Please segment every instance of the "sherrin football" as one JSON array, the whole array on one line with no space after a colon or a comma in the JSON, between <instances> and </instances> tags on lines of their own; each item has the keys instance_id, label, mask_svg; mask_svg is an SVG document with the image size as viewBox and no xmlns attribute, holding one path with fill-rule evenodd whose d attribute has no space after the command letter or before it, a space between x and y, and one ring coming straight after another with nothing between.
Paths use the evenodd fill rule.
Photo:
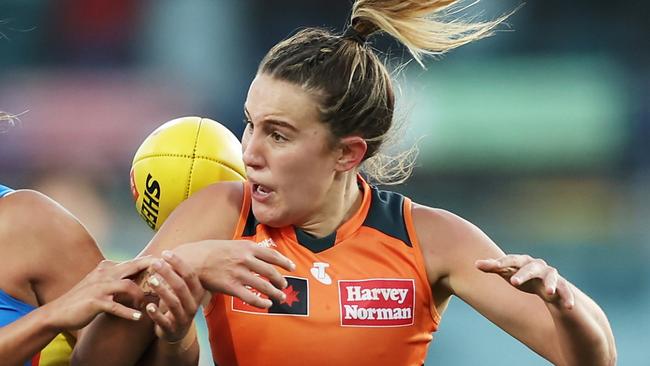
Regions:
<instances>
[{"instance_id":1,"label":"sherrin football","mask_svg":"<svg viewBox=\"0 0 650 366\"><path fill-rule=\"evenodd\" d=\"M131 189L138 213L149 227L157 231L169 215L181 202L197 191L213 183L223 181L245 181L245 170L242 158L241 143L228 129L216 121L206 118L191 116L178 118L162 124L147 137L135 153L130 174Z\"/></svg>"}]
</instances>

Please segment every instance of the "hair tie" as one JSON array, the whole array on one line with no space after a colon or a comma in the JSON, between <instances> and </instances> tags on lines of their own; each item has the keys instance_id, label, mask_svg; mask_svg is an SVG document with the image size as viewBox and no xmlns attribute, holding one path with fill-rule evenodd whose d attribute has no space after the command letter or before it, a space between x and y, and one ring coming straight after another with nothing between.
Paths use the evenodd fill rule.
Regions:
<instances>
[{"instance_id":1,"label":"hair tie","mask_svg":"<svg viewBox=\"0 0 650 366\"><path fill-rule=\"evenodd\" d=\"M348 26L347 28L341 37L343 39L349 39L354 41L362 45L365 45L367 41L367 36L364 35L359 32L352 26Z\"/></svg>"}]
</instances>

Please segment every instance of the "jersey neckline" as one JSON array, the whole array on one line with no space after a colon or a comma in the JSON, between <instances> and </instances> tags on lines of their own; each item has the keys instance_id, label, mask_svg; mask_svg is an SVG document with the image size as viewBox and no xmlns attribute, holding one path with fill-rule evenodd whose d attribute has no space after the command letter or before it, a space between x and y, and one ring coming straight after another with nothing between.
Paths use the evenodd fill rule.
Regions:
<instances>
[{"instance_id":1,"label":"jersey neckline","mask_svg":"<svg viewBox=\"0 0 650 366\"><path fill-rule=\"evenodd\" d=\"M362 192L362 201L360 206L354 214L354 215L344 222L333 232L321 238L317 238L292 225L279 229L282 235L315 253L321 252L331 248L337 244L345 240L355 233L363 224L367 216L369 210L371 198L371 189L369 185L360 174L357 174L357 181Z\"/></svg>"}]
</instances>

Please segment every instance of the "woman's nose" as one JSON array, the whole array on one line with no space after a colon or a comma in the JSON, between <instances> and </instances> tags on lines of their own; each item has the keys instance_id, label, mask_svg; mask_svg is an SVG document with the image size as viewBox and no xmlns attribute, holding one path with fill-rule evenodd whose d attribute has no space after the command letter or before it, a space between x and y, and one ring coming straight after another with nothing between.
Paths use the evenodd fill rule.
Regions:
<instances>
[{"instance_id":1,"label":"woman's nose","mask_svg":"<svg viewBox=\"0 0 650 366\"><path fill-rule=\"evenodd\" d=\"M257 137L252 134L245 135L242 139L243 163L244 161L245 166L256 168L261 167L263 160L259 144Z\"/></svg>"}]
</instances>

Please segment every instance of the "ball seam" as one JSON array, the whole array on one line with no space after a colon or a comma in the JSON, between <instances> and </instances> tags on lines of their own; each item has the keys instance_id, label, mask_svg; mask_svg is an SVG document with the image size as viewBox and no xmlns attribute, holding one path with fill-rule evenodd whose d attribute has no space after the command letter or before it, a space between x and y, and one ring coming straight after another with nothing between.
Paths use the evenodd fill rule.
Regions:
<instances>
[{"instance_id":1,"label":"ball seam","mask_svg":"<svg viewBox=\"0 0 650 366\"><path fill-rule=\"evenodd\" d=\"M192 180L192 176L194 168L196 156L196 152L198 144L198 140L200 135L201 128L202 126L203 118L201 118L198 125L195 138L191 159L192 159L188 176L188 180L187 182L185 196L184 198L186 199L189 197L190 193L190 188Z\"/></svg>"},{"instance_id":2,"label":"ball seam","mask_svg":"<svg viewBox=\"0 0 650 366\"><path fill-rule=\"evenodd\" d=\"M144 155L134 162L134 165L144 160L152 158L165 157L185 158L194 159L207 160L218 164L226 168L230 169L230 170L243 178L246 178L234 168L225 162L208 156L200 155L193 157L187 154L179 154L162 153L158 154L154 154Z\"/></svg>"}]
</instances>

